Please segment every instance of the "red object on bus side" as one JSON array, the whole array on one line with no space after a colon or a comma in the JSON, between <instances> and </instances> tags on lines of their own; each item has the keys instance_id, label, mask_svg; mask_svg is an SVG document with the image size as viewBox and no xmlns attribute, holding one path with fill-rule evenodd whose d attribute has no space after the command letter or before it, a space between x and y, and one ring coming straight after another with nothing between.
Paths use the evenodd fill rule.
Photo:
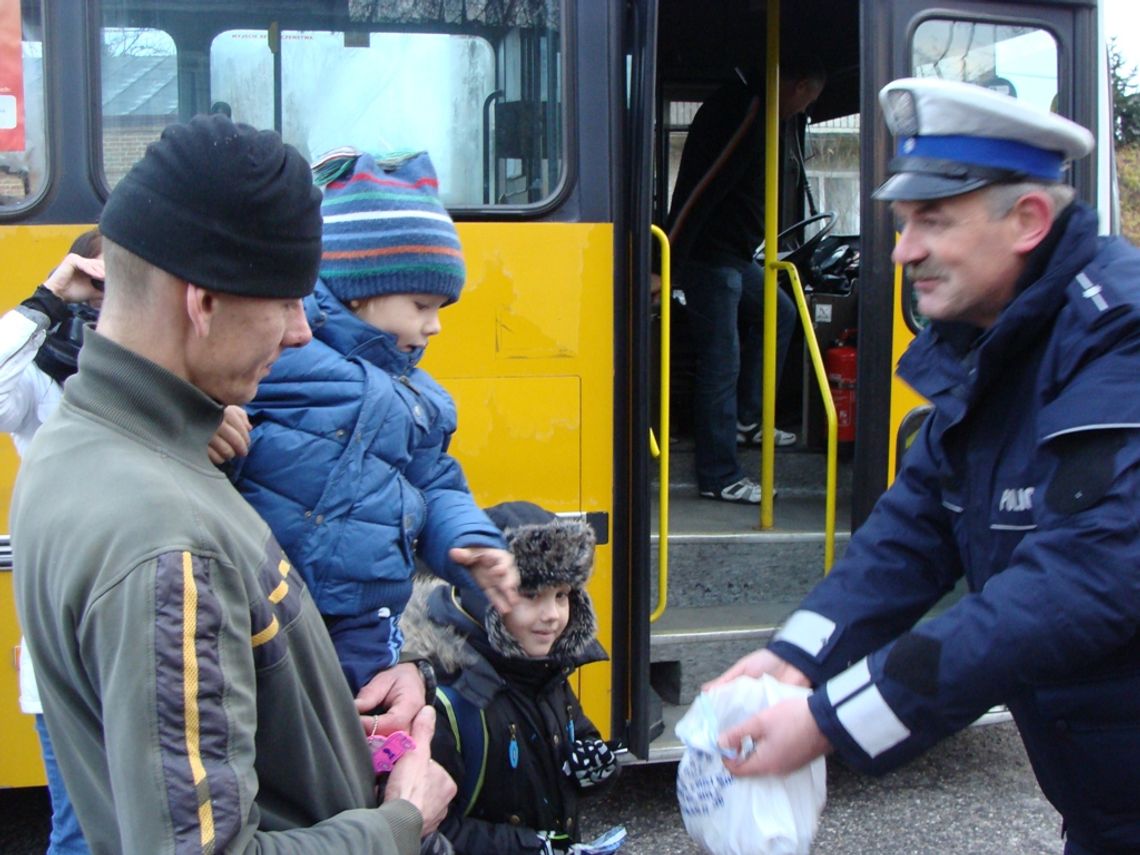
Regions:
<instances>
[{"instance_id":1,"label":"red object on bus side","mask_svg":"<svg viewBox=\"0 0 1140 855\"><path fill-rule=\"evenodd\" d=\"M833 346L824 352L824 365L837 415L838 441L842 443L854 442L855 437L856 387L856 375L857 351L854 345L855 329L846 329L840 336Z\"/></svg>"}]
</instances>

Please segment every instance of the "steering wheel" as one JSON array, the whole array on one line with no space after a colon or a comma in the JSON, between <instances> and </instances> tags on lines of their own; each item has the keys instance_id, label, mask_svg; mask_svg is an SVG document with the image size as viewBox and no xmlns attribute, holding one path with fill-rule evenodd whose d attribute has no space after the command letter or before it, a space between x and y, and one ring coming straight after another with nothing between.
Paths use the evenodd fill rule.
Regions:
<instances>
[{"instance_id":1,"label":"steering wheel","mask_svg":"<svg viewBox=\"0 0 1140 855\"><path fill-rule=\"evenodd\" d=\"M837 211L827 211L813 215L798 222L781 231L777 236L777 246L781 245L785 238L814 223L827 220L825 224L813 235L800 245L777 254L778 260L794 264L802 271L805 263L810 259L815 249L823 239L834 227L837 220ZM754 256L757 262L763 263L764 258L764 248L762 244Z\"/></svg>"}]
</instances>

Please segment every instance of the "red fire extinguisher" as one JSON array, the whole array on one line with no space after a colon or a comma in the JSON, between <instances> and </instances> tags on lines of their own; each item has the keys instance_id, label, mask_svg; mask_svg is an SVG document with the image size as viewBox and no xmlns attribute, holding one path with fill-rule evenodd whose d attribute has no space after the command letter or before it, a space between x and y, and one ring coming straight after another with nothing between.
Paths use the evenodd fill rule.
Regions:
<instances>
[{"instance_id":1,"label":"red fire extinguisher","mask_svg":"<svg viewBox=\"0 0 1140 855\"><path fill-rule=\"evenodd\" d=\"M854 442L855 436L856 382L857 351L855 345L856 330L847 328L824 354L825 369L837 415L838 431L838 441L842 443Z\"/></svg>"}]
</instances>

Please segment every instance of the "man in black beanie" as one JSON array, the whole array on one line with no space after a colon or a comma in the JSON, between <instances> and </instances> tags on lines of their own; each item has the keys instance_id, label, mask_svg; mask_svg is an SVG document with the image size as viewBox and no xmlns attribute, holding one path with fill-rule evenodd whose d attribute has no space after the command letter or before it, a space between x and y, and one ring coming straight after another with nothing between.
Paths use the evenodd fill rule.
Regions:
<instances>
[{"instance_id":1,"label":"man in black beanie","mask_svg":"<svg viewBox=\"0 0 1140 855\"><path fill-rule=\"evenodd\" d=\"M13 499L12 524L18 604L65 783L92 851L154 853L178 851L418 853L420 837L437 827L456 788L429 755L435 713L428 707L413 723L416 744L391 773L378 810L370 756L331 642L303 583L265 525L208 460L205 449L226 404L246 403L283 349L303 345L312 337L299 302L313 287L320 255L320 196L300 155L277 137L212 114L167 128L112 193L102 215L106 277L104 306L96 329L87 331L77 374L68 382L58 413L41 429L24 460Z\"/></svg>"}]
</instances>

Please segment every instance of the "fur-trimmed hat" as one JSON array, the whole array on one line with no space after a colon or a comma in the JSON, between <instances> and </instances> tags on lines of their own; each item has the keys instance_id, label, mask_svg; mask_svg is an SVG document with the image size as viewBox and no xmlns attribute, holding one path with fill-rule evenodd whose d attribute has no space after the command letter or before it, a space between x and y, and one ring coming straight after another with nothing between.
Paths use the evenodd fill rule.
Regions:
<instances>
[{"instance_id":1,"label":"fur-trimmed hat","mask_svg":"<svg viewBox=\"0 0 1140 855\"><path fill-rule=\"evenodd\" d=\"M458 301L466 276L460 241L453 222L438 195L438 179L427 152L391 155L378 159L351 149L339 149L326 155L312 167L317 185L325 187L321 209L324 226L320 274L327 287L342 303L387 294L433 294L445 297L448 304Z\"/></svg>"},{"instance_id":2,"label":"fur-trimmed hat","mask_svg":"<svg viewBox=\"0 0 1140 855\"><path fill-rule=\"evenodd\" d=\"M597 633L597 620L585 586L592 572L596 539L592 528L582 519L563 519L531 502L517 501L504 503L485 509L488 516L502 531L518 567L521 591L532 591L563 584L570 585L570 618L566 628L551 649L549 657L563 659L583 648ZM491 645L503 655L526 656L518 642L507 631L498 612L490 607L485 615L485 625Z\"/></svg>"},{"instance_id":3,"label":"fur-trimmed hat","mask_svg":"<svg viewBox=\"0 0 1140 855\"><path fill-rule=\"evenodd\" d=\"M258 130L216 114L168 126L112 191L100 217L100 229L106 238L165 272L209 290L254 297L284 299L305 297L314 289L321 249L320 193L314 185L306 160L275 132Z\"/></svg>"}]
</instances>

